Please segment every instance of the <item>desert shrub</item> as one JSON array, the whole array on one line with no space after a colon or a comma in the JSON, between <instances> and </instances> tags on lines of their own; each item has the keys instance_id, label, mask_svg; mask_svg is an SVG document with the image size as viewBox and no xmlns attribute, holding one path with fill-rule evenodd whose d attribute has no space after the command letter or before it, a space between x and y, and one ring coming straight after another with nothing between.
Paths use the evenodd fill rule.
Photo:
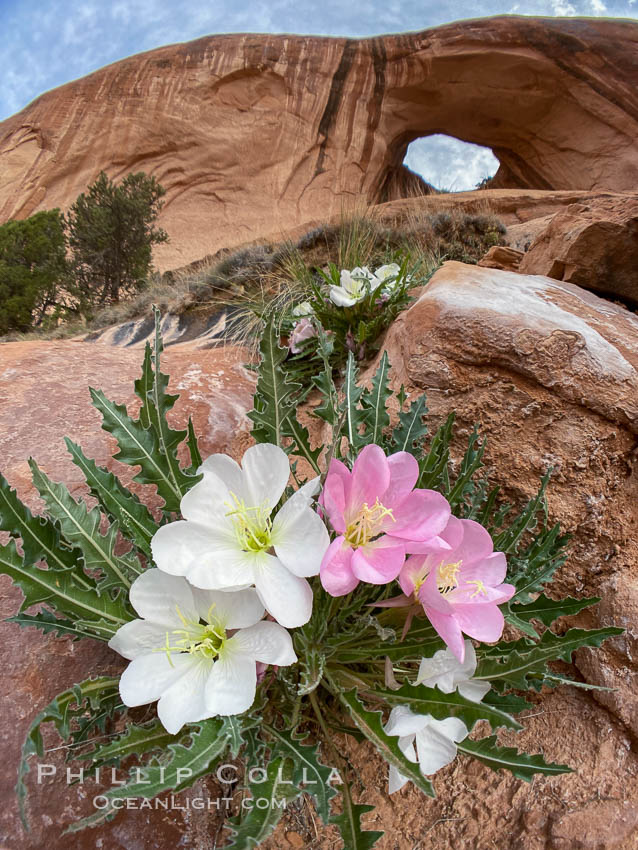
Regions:
<instances>
[{"instance_id":1,"label":"desert shrub","mask_svg":"<svg viewBox=\"0 0 638 850\"><path fill-rule=\"evenodd\" d=\"M41 326L65 309L61 290L67 278L66 243L63 219L59 209L37 213L24 220L11 220L0 227L0 333L5 334L12 331L26 331L35 326Z\"/></svg>"},{"instance_id":2,"label":"desert shrub","mask_svg":"<svg viewBox=\"0 0 638 850\"><path fill-rule=\"evenodd\" d=\"M90 313L93 308L119 301L122 296L134 294L144 288L151 269L152 245L168 241L167 233L154 225L162 207L162 198L166 191L155 179L142 172L127 175L118 186L102 171L97 179L75 202L66 217L69 246L73 255L74 294L84 312Z\"/></svg>"}]
</instances>

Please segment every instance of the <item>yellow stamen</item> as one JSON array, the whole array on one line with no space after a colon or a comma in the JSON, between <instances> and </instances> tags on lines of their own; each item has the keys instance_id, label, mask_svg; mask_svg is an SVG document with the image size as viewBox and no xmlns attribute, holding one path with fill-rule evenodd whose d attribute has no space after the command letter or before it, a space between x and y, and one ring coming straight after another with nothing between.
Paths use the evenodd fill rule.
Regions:
<instances>
[{"instance_id":1,"label":"yellow stamen","mask_svg":"<svg viewBox=\"0 0 638 850\"><path fill-rule=\"evenodd\" d=\"M234 492L230 493L233 504L226 503L230 510L225 515L232 518L237 540L242 550L256 553L267 550L271 547L272 523L270 516L270 510L265 506L248 506Z\"/></svg>"},{"instance_id":2,"label":"yellow stamen","mask_svg":"<svg viewBox=\"0 0 638 850\"><path fill-rule=\"evenodd\" d=\"M474 598L480 594L487 596L487 591L484 584L481 580L477 579L478 580L467 580L466 584L472 585L476 585L476 591L471 594L469 598Z\"/></svg>"},{"instance_id":3,"label":"yellow stamen","mask_svg":"<svg viewBox=\"0 0 638 850\"><path fill-rule=\"evenodd\" d=\"M349 524L346 530L345 537L346 541L353 547L363 546L382 533L381 526L384 519L389 516L394 521L393 511L380 504L378 497L375 503L371 508L368 503L364 503L354 520Z\"/></svg>"},{"instance_id":4,"label":"yellow stamen","mask_svg":"<svg viewBox=\"0 0 638 850\"><path fill-rule=\"evenodd\" d=\"M165 645L156 651L165 652L170 664L174 666L170 653L186 653L197 656L203 659L214 659L220 654L227 639L226 631L221 622L213 620L212 614L214 603L209 609L207 617L208 622L204 623L198 620L187 620L181 612L178 606L174 606L178 616L185 628L167 631Z\"/></svg>"},{"instance_id":5,"label":"yellow stamen","mask_svg":"<svg viewBox=\"0 0 638 850\"><path fill-rule=\"evenodd\" d=\"M457 588L459 584L457 576L461 568L462 561L439 565L437 573L437 588L441 594L445 596Z\"/></svg>"}]
</instances>

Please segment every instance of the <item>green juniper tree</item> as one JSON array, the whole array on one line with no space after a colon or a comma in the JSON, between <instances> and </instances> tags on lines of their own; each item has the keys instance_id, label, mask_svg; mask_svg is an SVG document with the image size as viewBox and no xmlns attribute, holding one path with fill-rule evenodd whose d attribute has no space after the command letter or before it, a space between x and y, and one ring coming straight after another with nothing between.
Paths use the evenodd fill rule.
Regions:
<instances>
[{"instance_id":1,"label":"green juniper tree","mask_svg":"<svg viewBox=\"0 0 638 850\"><path fill-rule=\"evenodd\" d=\"M73 268L75 280L75 293L84 311L96 306L118 302L122 296L136 292L144 287L151 265L152 245L168 241L168 235L160 228L156 228L155 223L163 205L162 198L166 191L155 179L142 172L128 174L118 186L102 171L95 182L77 198L66 217L69 246L73 254Z\"/></svg>"},{"instance_id":2,"label":"green juniper tree","mask_svg":"<svg viewBox=\"0 0 638 850\"><path fill-rule=\"evenodd\" d=\"M24 220L11 220L0 226L0 334L12 331L26 331L35 326L39 326L69 309L64 303L64 288L67 282L68 270L63 216L57 208L37 213Z\"/></svg>"}]
</instances>

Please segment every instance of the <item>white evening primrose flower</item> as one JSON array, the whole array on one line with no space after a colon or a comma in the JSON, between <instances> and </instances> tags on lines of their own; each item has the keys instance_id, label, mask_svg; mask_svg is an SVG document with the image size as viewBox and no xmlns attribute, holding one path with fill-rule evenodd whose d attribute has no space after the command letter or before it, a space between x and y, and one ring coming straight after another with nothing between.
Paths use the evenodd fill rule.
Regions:
<instances>
[{"instance_id":1,"label":"white evening primrose flower","mask_svg":"<svg viewBox=\"0 0 638 850\"><path fill-rule=\"evenodd\" d=\"M312 613L313 594L306 577L316 575L329 544L329 536L323 521L311 506L312 498L319 486L316 478L292 495L275 515L274 510L286 487L290 472L288 457L280 447L265 443L252 446L244 454L241 466L222 453L209 456L198 471L204 476L182 499L180 509L184 519L167 524L158 529L151 542L153 558L160 570L173 575L184 576L194 587L217 590L236 590L254 586L267 611L284 627L293 628L307 623Z\"/></svg>"},{"instance_id":2,"label":"white evening primrose flower","mask_svg":"<svg viewBox=\"0 0 638 850\"><path fill-rule=\"evenodd\" d=\"M292 311L292 315L297 318L309 317L314 315L314 309L312 305L309 301L304 301L294 307Z\"/></svg>"},{"instance_id":3,"label":"white evening primrose flower","mask_svg":"<svg viewBox=\"0 0 638 850\"><path fill-rule=\"evenodd\" d=\"M277 623L262 620L264 608L255 590L224 592L193 589L184 578L168 575L157 569L149 569L135 580L130 589L130 602L141 618L125 623L109 641L109 647L131 661L120 678L120 694L125 706L134 707L158 701L158 716L167 731L174 735L186 724L218 715L234 715L248 710L254 701L257 678L257 662L286 666L297 660L289 633Z\"/></svg>"},{"instance_id":4,"label":"white evening primrose flower","mask_svg":"<svg viewBox=\"0 0 638 850\"><path fill-rule=\"evenodd\" d=\"M476 670L477 661L474 647L470 640L465 640L465 652L464 661L460 662L449 648L437 651L432 658L423 658L420 665L417 679L415 684L421 684L431 688L436 686L444 693L449 694L456 690L467 699L479 703L490 689L490 683L472 678Z\"/></svg>"},{"instance_id":5,"label":"white evening primrose flower","mask_svg":"<svg viewBox=\"0 0 638 850\"><path fill-rule=\"evenodd\" d=\"M395 735L399 737L398 746L408 760L414 763L418 762L420 771L424 775L432 775L455 759L457 751L456 743L464 739L468 734L468 729L460 719L453 717L438 721L430 715L415 714L406 706L396 706L391 712L384 730L387 735ZM391 794L403 787L408 780L395 766L390 766L389 777L389 793Z\"/></svg>"},{"instance_id":6,"label":"white evening primrose flower","mask_svg":"<svg viewBox=\"0 0 638 850\"><path fill-rule=\"evenodd\" d=\"M398 276L400 272L400 266L396 263L390 263L377 268L374 274L375 278L379 281L379 284L387 284L385 288L388 289L394 288Z\"/></svg>"},{"instance_id":7,"label":"white evening primrose flower","mask_svg":"<svg viewBox=\"0 0 638 850\"><path fill-rule=\"evenodd\" d=\"M340 285L331 285L329 295L330 299L336 306L351 307L360 301L379 286L380 282L367 267L357 267L350 271L345 269L340 272Z\"/></svg>"}]
</instances>

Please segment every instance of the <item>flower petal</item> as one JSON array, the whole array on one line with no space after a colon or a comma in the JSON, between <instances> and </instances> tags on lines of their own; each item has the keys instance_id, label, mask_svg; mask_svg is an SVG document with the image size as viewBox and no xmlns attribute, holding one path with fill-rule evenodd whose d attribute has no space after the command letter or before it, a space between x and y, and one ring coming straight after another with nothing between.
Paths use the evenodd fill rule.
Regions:
<instances>
[{"instance_id":1,"label":"flower petal","mask_svg":"<svg viewBox=\"0 0 638 850\"><path fill-rule=\"evenodd\" d=\"M413 489L419 476L419 466L415 457L407 452L397 452L387 457L387 461L390 471L390 480L389 485L382 497L382 501L385 507L392 509L398 506L410 493Z\"/></svg>"},{"instance_id":2,"label":"flower petal","mask_svg":"<svg viewBox=\"0 0 638 850\"><path fill-rule=\"evenodd\" d=\"M392 765L389 766L388 789L388 794L392 794L400 790L409 780Z\"/></svg>"},{"instance_id":3,"label":"flower petal","mask_svg":"<svg viewBox=\"0 0 638 850\"><path fill-rule=\"evenodd\" d=\"M180 503L180 511L184 519L198 523L205 527L209 527L221 523L228 525L228 521L224 519L231 507L232 503L229 489L223 479L211 471L205 471L202 480L197 483L184 495ZM222 454L214 457L224 457Z\"/></svg>"},{"instance_id":4,"label":"flower petal","mask_svg":"<svg viewBox=\"0 0 638 850\"><path fill-rule=\"evenodd\" d=\"M198 473L210 473L218 477L224 484L228 490L234 493L240 498L245 499L246 495L243 491L243 475L241 467L236 461L227 455L219 453L216 453L206 458L198 470Z\"/></svg>"},{"instance_id":5,"label":"flower petal","mask_svg":"<svg viewBox=\"0 0 638 850\"><path fill-rule=\"evenodd\" d=\"M450 516L447 524L444 530L437 536L423 542L424 543L412 542L406 544L406 548L410 553L438 554L443 557L452 552L461 544L463 537L463 527L461 521L454 516ZM456 559L451 557L450 562Z\"/></svg>"},{"instance_id":6,"label":"flower petal","mask_svg":"<svg viewBox=\"0 0 638 850\"><path fill-rule=\"evenodd\" d=\"M233 647L245 655L263 663L284 666L292 664L298 660L294 651L291 637L287 630L278 624L270 621L261 621L248 628L240 629L231 639Z\"/></svg>"},{"instance_id":7,"label":"flower petal","mask_svg":"<svg viewBox=\"0 0 638 850\"><path fill-rule=\"evenodd\" d=\"M487 586L496 587L502 583L505 578L507 570L507 563L505 554L501 552L495 552L486 558L470 565L466 568L462 568L460 577L465 581L480 580Z\"/></svg>"},{"instance_id":8,"label":"flower petal","mask_svg":"<svg viewBox=\"0 0 638 850\"><path fill-rule=\"evenodd\" d=\"M205 690L205 705L211 715L230 715L239 714L249 709L254 702L257 678L255 661L239 653L234 653L230 651L214 663L212 671L206 683Z\"/></svg>"},{"instance_id":9,"label":"flower petal","mask_svg":"<svg viewBox=\"0 0 638 850\"><path fill-rule=\"evenodd\" d=\"M322 492L321 503L324 513L328 518L334 530L339 534L344 534L346 529L345 514L347 497L343 479L335 475L328 475Z\"/></svg>"},{"instance_id":10,"label":"flower petal","mask_svg":"<svg viewBox=\"0 0 638 850\"><path fill-rule=\"evenodd\" d=\"M287 628L295 628L305 624L310 618L312 612L313 598L313 592L306 579L294 575L275 557L268 555L262 555L255 567L255 587L265 607L278 623Z\"/></svg>"},{"instance_id":11,"label":"flower petal","mask_svg":"<svg viewBox=\"0 0 638 850\"><path fill-rule=\"evenodd\" d=\"M384 727L384 732L388 735L397 735L402 737L413 735L418 732L426 726L429 719L429 715L424 715L416 714L407 706L398 705L391 710L387 723Z\"/></svg>"},{"instance_id":12,"label":"flower petal","mask_svg":"<svg viewBox=\"0 0 638 850\"><path fill-rule=\"evenodd\" d=\"M227 592L235 592L245 589L254 583L254 563L259 557L257 553L245 552L238 548L219 548L202 555L199 559L192 562L186 576L188 580L194 587L204 589L221 590Z\"/></svg>"},{"instance_id":13,"label":"flower petal","mask_svg":"<svg viewBox=\"0 0 638 850\"><path fill-rule=\"evenodd\" d=\"M131 660L139 656L162 648L166 643L166 633L170 627L141 619L137 619L122 625L108 643L109 647L127 659Z\"/></svg>"},{"instance_id":14,"label":"flower petal","mask_svg":"<svg viewBox=\"0 0 638 850\"><path fill-rule=\"evenodd\" d=\"M385 536L354 550L351 563L353 572L359 580L374 584L385 584L397 578L405 561L405 551L403 546L397 541Z\"/></svg>"},{"instance_id":15,"label":"flower petal","mask_svg":"<svg viewBox=\"0 0 638 850\"><path fill-rule=\"evenodd\" d=\"M346 516L348 521L350 515L356 515L365 502L370 506L374 505L377 499L381 500L390 483L390 468L386 457L383 451L379 446L372 444L364 447L356 458L353 466L350 491L346 507Z\"/></svg>"},{"instance_id":16,"label":"flower petal","mask_svg":"<svg viewBox=\"0 0 638 850\"><path fill-rule=\"evenodd\" d=\"M389 518L384 528L388 533L394 536L421 542L435 537L443 532L450 518L451 512L450 506L445 497L433 490L414 490L403 500L397 509L394 522Z\"/></svg>"},{"instance_id":17,"label":"flower petal","mask_svg":"<svg viewBox=\"0 0 638 850\"><path fill-rule=\"evenodd\" d=\"M352 561L353 551L348 544L344 545L345 540L344 536L338 536L330 545L323 558L320 569L320 578L323 588L332 596L336 597L345 595L355 588L359 582L352 569Z\"/></svg>"},{"instance_id":18,"label":"flower petal","mask_svg":"<svg viewBox=\"0 0 638 850\"><path fill-rule=\"evenodd\" d=\"M355 298L348 294L348 293L343 287L332 285L330 287L329 296L330 300L337 306L348 307L355 305L360 298Z\"/></svg>"},{"instance_id":19,"label":"flower petal","mask_svg":"<svg viewBox=\"0 0 638 850\"><path fill-rule=\"evenodd\" d=\"M205 703L205 689L207 681L213 668L213 661L205 659L200 659L191 665L184 675L163 693L158 703L157 709L159 718L166 730L171 734L177 734L184 724L194 722L212 716Z\"/></svg>"},{"instance_id":20,"label":"flower petal","mask_svg":"<svg viewBox=\"0 0 638 850\"><path fill-rule=\"evenodd\" d=\"M405 757L411 762L415 763L417 759L416 751L414 745L414 735L410 734L399 738L398 745ZM391 765L389 773L389 784L388 793L391 794L399 790L409 781L398 769Z\"/></svg>"},{"instance_id":21,"label":"flower petal","mask_svg":"<svg viewBox=\"0 0 638 850\"><path fill-rule=\"evenodd\" d=\"M454 605L454 617L462 631L469 636L480 641L491 642L499 640L502 634L504 626L504 617L497 605L488 603L473 605Z\"/></svg>"},{"instance_id":22,"label":"flower petal","mask_svg":"<svg viewBox=\"0 0 638 850\"><path fill-rule=\"evenodd\" d=\"M182 577L168 574L158 569L149 568L136 579L131 586L129 593L129 600L136 611L143 619L165 626L173 626L180 627L182 623L180 613L187 619L197 619L196 607L191 589L187 581Z\"/></svg>"},{"instance_id":23,"label":"flower petal","mask_svg":"<svg viewBox=\"0 0 638 850\"><path fill-rule=\"evenodd\" d=\"M493 542L491 537L485 528L474 520L460 520L463 530L463 537L461 542L454 548L453 555L450 559L452 561L461 561L466 568L475 563L485 560L493 553Z\"/></svg>"},{"instance_id":24,"label":"flower petal","mask_svg":"<svg viewBox=\"0 0 638 850\"><path fill-rule=\"evenodd\" d=\"M432 775L455 759L457 751L456 744L444 734L440 734L436 729L429 725L416 735L416 743L419 765L421 772L426 775Z\"/></svg>"},{"instance_id":25,"label":"flower petal","mask_svg":"<svg viewBox=\"0 0 638 850\"><path fill-rule=\"evenodd\" d=\"M211 618L221 624L227 629L237 629L249 627L261 620L265 612L264 607L255 589L245 589L237 592L216 590L207 590L195 588L193 594L200 618L207 622L211 622Z\"/></svg>"},{"instance_id":26,"label":"flower petal","mask_svg":"<svg viewBox=\"0 0 638 850\"><path fill-rule=\"evenodd\" d=\"M250 447L245 453L242 459L242 467L244 478L245 498L250 507L260 506L272 510L279 500L288 482L290 474L290 467L288 457L282 449L275 445L267 443L261 443Z\"/></svg>"},{"instance_id":27,"label":"flower petal","mask_svg":"<svg viewBox=\"0 0 638 850\"><path fill-rule=\"evenodd\" d=\"M184 576L193 565L217 550L237 548L238 544L232 532L232 527L228 526L208 527L193 521L179 520L160 527L153 537L151 543L153 558L159 569L171 575Z\"/></svg>"},{"instance_id":28,"label":"flower petal","mask_svg":"<svg viewBox=\"0 0 638 850\"><path fill-rule=\"evenodd\" d=\"M172 653L169 661L168 654L161 652L140 655L132 661L121 675L119 687L121 698L125 705L132 707L154 702L160 698L165 691L184 676L196 661L190 653Z\"/></svg>"},{"instance_id":29,"label":"flower petal","mask_svg":"<svg viewBox=\"0 0 638 850\"><path fill-rule=\"evenodd\" d=\"M465 645L463 640L461 628L454 616L442 613L437 610L428 608L426 611L427 616L434 628L459 661L463 662L465 654Z\"/></svg>"},{"instance_id":30,"label":"flower petal","mask_svg":"<svg viewBox=\"0 0 638 850\"><path fill-rule=\"evenodd\" d=\"M417 583L423 580L427 574L426 558L421 555L413 555L407 558L401 570L398 578L402 591L406 596L411 597L414 592Z\"/></svg>"},{"instance_id":31,"label":"flower petal","mask_svg":"<svg viewBox=\"0 0 638 850\"><path fill-rule=\"evenodd\" d=\"M330 543L328 532L322 520L303 498L292 497L281 509L274 520L271 539L277 556L289 571L298 576L310 576L318 574L323 557Z\"/></svg>"},{"instance_id":32,"label":"flower petal","mask_svg":"<svg viewBox=\"0 0 638 850\"><path fill-rule=\"evenodd\" d=\"M476 679L469 679L469 680L458 683L458 693L465 698L474 702L480 702L490 689L491 687L490 683L488 682Z\"/></svg>"}]
</instances>

